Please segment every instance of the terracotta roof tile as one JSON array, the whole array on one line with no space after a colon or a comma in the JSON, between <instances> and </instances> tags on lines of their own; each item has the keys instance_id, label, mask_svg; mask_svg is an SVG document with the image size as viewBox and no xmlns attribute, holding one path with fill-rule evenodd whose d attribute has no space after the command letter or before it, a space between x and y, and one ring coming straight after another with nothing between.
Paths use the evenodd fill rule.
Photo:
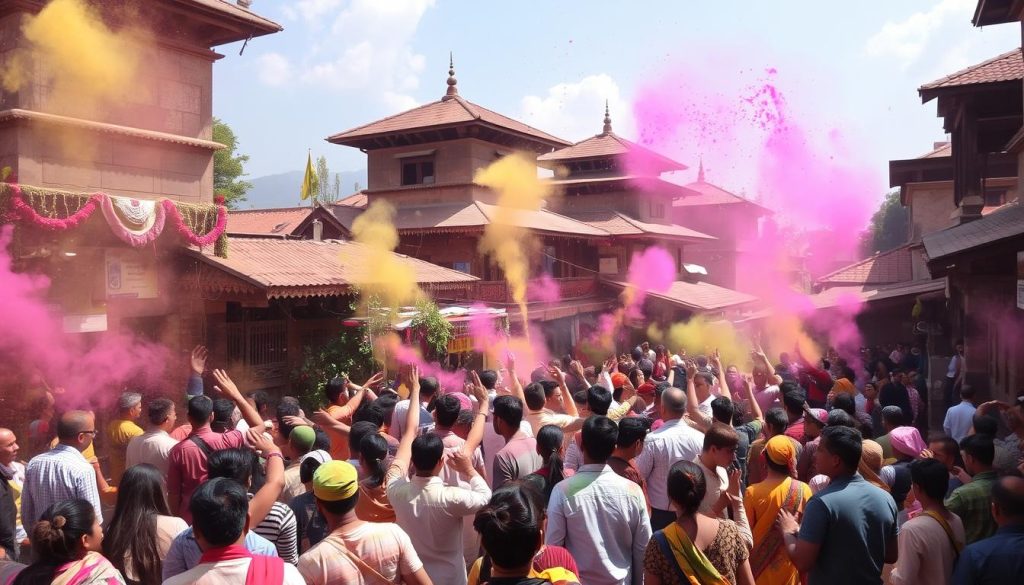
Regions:
<instances>
[{"instance_id":1,"label":"terracotta roof tile","mask_svg":"<svg viewBox=\"0 0 1024 585\"><path fill-rule=\"evenodd\" d=\"M869 302L908 296L915 296L930 292L944 290L946 286L946 278L941 279L917 281L880 285L865 285L837 286L808 297L816 308L827 308L841 305L848 299L853 298L860 302Z\"/></svg>"},{"instance_id":2,"label":"terracotta roof tile","mask_svg":"<svg viewBox=\"0 0 1024 585\"><path fill-rule=\"evenodd\" d=\"M913 280L913 253L909 244L889 251L876 254L868 258L844 267L817 279L818 284L846 285L853 284L890 284L909 281Z\"/></svg>"},{"instance_id":3,"label":"terracotta roof tile","mask_svg":"<svg viewBox=\"0 0 1024 585\"><path fill-rule=\"evenodd\" d=\"M760 204L725 190L713 184L703 181L698 181L686 185L685 188L697 193L697 195L676 199L673 203L674 207L708 206L713 205L748 204L761 209L768 213L773 213L770 209Z\"/></svg>"},{"instance_id":4,"label":"terracotta roof tile","mask_svg":"<svg viewBox=\"0 0 1024 585\"><path fill-rule=\"evenodd\" d=\"M1004 206L986 216L976 220L925 235L923 241L929 262L947 256L996 242L1000 240L1024 235L1024 205L1013 203Z\"/></svg>"},{"instance_id":5,"label":"terracotta roof tile","mask_svg":"<svg viewBox=\"0 0 1024 585\"><path fill-rule=\"evenodd\" d=\"M202 251L186 250L190 255L266 291L269 298L333 295L348 293L357 279L358 259L366 255L366 247L355 242L332 240L327 241L235 238L229 242L230 252L228 259L214 256L211 246ZM471 282L479 279L473 276L402 255L396 255L405 263L411 265L420 284L444 285Z\"/></svg>"},{"instance_id":6,"label":"terracotta roof tile","mask_svg":"<svg viewBox=\"0 0 1024 585\"><path fill-rule=\"evenodd\" d=\"M952 153L951 150L951 143L949 142L938 144L932 151L918 157L918 159L939 158L950 157Z\"/></svg>"},{"instance_id":7,"label":"terracotta roof tile","mask_svg":"<svg viewBox=\"0 0 1024 585\"><path fill-rule=\"evenodd\" d=\"M695 241L714 240L714 237L676 224L661 224L644 222L613 210L594 210L592 211L573 211L569 215L573 218L608 232L613 235L648 235L684 239Z\"/></svg>"},{"instance_id":8,"label":"terracotta roof tile","mask_svg":"<svg viewBox=\"0 0 1024 585\"><path fill-rule=\"evenodd\" d=\"M601 175L549 180L550 184L566 189L586 185L612 185L616 183L621 183L621 188L640 191L646 194L660 195L672 199L697 196L699 193L681 185L655 177L635 175Z\"/></svg>"},{"instance_id":9,"label":"terracotta roof tile","mask_svg":"<svg viewBox=\"0 0 1024 585\"><path fill-rule=\"evenodd\" d=\"M250 210L229 210L227 230L228 234L255 234L278 235L288 234L306 219L313 210L313 207L295 207L291 208L262 209Z\"/></svg>"},{"instance_id":10,"label":"terracotta roof tile","mask_svg":"<svg viewBox=\"0 0 1024 585\"><path fill-rule=\"evenodd\" d=\"M361 139L374 136L405 133L409 131L468 123L485 123L555 146L569 146L569 142L466 100L460 96L452 96L452 98L435 101L328 137L327 141L338 144L344 144Z\"/></svg>"},{"instance_id":11,"label":"terracotta roof tile","mask_svg":"<svg viewBox=\"0 0 1024 585\"><path fill-rule=\"evenodd\" d=\"M704 282L693 283L684 281L674 281L667 291L660 293L648 293L648 296L664 300L698 312L705 311L710 312L748 304L758 301L757 297L741 292ZM619 287L625 287L626 283L618 281L608 281L609 283Z\"/></svg>"},{"instance_id":12,"label":"terracotta roof tile","mask_svg":"<svg viewBox=\"0 0 1024 585\"><path fill-rule=\"evenodd\" d=\"M638 154L644 162L652 168L660 171L685 170L687 166L666 157L648 148L620 137L612 132L591 137L566 148L539 156L537 161L545 163L554 163L567 162L583 159L608 158L618 158L630 153ZM557 166L553 164L546 166Z\"/></svg>"},{"instance_id":13,"label":"terracotta roof tile","mask_svg":"<svg viewBox=\"0 0 1024 585\"><path fill-rule=\"evenodd\" d=\"M368 197L364 191L360 191L337 201L332 204L334 206L341 206L363 208L367 207Z\"/></svg>"},{"instance_id":14,"label":"terracotta roof tile","mask_svg":"<svg viewBox=\"0 0 1024 585\"><path fill-rule=\"evenodd\" d=\"M1024 61L1019 47L1010 51L921 86L918 90L926 101L934 97L935 90L981 84L1011 81L1024 79Z\"/></svg>"}]
</instances>

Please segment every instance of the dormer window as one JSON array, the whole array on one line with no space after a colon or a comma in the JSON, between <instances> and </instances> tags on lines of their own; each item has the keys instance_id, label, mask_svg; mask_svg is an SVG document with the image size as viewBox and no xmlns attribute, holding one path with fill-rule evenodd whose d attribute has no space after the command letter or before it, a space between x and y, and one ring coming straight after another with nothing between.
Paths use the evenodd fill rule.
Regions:
<instances>
[{"instance_id":1,"label":"dormer window","mask_svg":"<svg viewBox=\"0 0 1024 585\"><path fill-rule=\"evenodd\" d=\"M434 156L430 156L414 157L401 159L402 171L402 186L417 185L429 185L435 183L435 175Z\"/></svg>"}]
</instances>

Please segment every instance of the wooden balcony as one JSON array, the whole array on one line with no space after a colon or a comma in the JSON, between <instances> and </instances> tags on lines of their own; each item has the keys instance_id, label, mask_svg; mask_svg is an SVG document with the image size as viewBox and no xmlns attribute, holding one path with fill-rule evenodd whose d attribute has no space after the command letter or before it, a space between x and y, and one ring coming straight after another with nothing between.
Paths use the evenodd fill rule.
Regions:
<instances>
[{"instance_id":1,"label":"wooden balcony","mask_svg":"<svg viewBox=\"0 0 1024 585\"><path fill-rule=\"evenodd\" d=\"M487 303L513 305L515 301L507 282L503 281L481 281L470 283L463 289L459 290L454 300L465 301L479 301ZM561 300L570 300L589 297L595 294L598 288L598 279L594 277L576 277L572 278L558 278L554 279L559 288L559 296ZM449 293L454 293L457 291L445 291ZM450 294L445 296L451 298Z\"/></svg>"}]
</instances>

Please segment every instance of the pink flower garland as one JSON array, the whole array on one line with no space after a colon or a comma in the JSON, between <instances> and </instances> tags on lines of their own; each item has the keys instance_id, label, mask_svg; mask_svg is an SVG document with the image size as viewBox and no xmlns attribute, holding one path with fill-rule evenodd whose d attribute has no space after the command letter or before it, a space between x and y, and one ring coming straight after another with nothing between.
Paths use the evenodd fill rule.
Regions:
<instances>
[{"instance_id":1,"label":"pink flower garland","mask_svg":"<svg viewBox=\"0 0 1024 585\"><path fill-rule=\"evenodd\" d=\"M41 216L38 212L25 202L19 184L7 184L12 191L10 200L13 208L23 220L31 223L38 227L53 231L59 231L76 227L91 216L104 198L104 194L98 193L91 195L85 204L75 213L65 218L49 218Z\"/></svg>"},{"instance_id":2,"label":"pink flower garland","mask_svg":"<svg viewBox=\"0 0 1024 585\"><path fill-rule=\"evenodd\" d=\"M134 233L125 227L117 216L113 206L112 198L108 195L101 198L101 208L104 216L113 233L124 242L135 247L141 247L153 241L162 233L165 223L165 207L159 203L154 206L155 217L153 226L145 232L140 234Z\"/></svg>"},{"instance_id":3,"label":"pink flower garland","mask_svg":"<svg viewBox=\"0 0 1024 585\"><path fill-rule=\"evenodd\" d=\"M180 235L188 242L192 245L201 247L215 243L219 237L223 234L227 226L227 214L226 207L222 205L218 205L217 210L217 221L215 227L209 232L201 236L193 232L185 223L178 209L171 200L165 199L162 203Z\"/></svg>"}]
</instances>

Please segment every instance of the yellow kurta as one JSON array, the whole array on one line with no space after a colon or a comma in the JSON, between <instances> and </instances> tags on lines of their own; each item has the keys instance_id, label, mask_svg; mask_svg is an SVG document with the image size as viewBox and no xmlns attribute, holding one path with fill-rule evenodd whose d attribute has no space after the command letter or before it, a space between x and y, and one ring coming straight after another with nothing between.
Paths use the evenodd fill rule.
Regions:
<instances>
[{"instance_id":1,"label":"yellow kurta","mask_svg":"<svg viewBox=\"0 0 1024 585\"><path fill-rule=\"evenodd\" d=\"M775 527L775 522L779 512L791 491L791 485L794 480L790 478L780 479L770 477L764 481L750 486L745 490L744 505L753 534L754 544L750 559L751 569L760 564L767 565L759 574L755 573L756 585L800 585L799 573L786 554L784 546L779 546L782 536ZM790 511L797 514L802 513L807 501L813 496L810 487L798 481L797 497L785 507ZM758 559L759 554L771 557Z\"/></svg>"},{"instance_id":2,"label":"yellow kurta","mask_svg":"<svg viewBox=\"0 0 1024 585\"><path fill-rule=\"evenodd\" d=\"M114 485L118 484L125 470L127 445L132 438L144 434L144 430L131 420L124 420L118 419L110 422L107 427L107 435L109 451L111 481Z\"/></svg>"}]
</instances>

